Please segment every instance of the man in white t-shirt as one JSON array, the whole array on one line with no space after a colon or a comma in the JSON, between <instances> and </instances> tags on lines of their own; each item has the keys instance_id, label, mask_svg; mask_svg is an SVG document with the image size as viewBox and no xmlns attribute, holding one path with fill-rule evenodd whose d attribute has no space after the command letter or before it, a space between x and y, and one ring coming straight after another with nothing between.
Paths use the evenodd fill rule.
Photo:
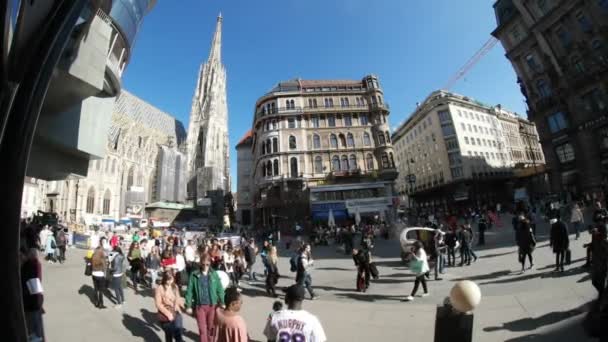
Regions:
<instances>
[{"instance_id":1,"label":"man in white t-shirt","mask_svg":"<svg viewBox=\"0 0 608 342\"><path fill-rule=\"evenodd\" d=\"M325 342L327 339L323 328L317 317L302 309L302 303L305 297L305 289L300 285L295 284L286 289L285 303L287 304L288 308L284 310L277 311L270 317L264 330L264 334L269 341L277 342L288 341L311 342Z\"/></svg>"}]
</instances>

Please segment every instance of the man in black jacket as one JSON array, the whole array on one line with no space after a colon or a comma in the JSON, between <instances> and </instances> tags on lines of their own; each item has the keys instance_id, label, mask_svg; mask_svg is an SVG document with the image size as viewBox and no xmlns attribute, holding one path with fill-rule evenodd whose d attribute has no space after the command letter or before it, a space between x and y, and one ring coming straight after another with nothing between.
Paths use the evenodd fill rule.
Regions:
<instances>
[{"instance_id":1,"label":"man in black jacket","mask_svg":"<svg viewBox=\"0 0 608 342\"><path fill-rule=\"evenodd\" d=\"M567 226L558 218L554 218L550 220L551 225L550 240L550 245L553 249L553 251L556 255L556 266L555 271L564 271L564 265L566 252L569 247L569 239Z\"/></svg>"}]
</instances>

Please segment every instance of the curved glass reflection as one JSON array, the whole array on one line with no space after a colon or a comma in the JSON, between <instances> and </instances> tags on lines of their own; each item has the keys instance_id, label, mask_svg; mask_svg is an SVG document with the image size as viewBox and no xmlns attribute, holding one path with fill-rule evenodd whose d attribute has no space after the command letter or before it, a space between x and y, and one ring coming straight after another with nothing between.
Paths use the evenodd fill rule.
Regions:
<instances>
[{"instance_id":1,"label":"curved glass reflection","mask_svg":"<svg viewBox=\"0 0 608 342\"><path fill-rule=\"evenodd\" d=\"M134 41L144 16L154 0L114 0L111 7L110 16L115 22L124 35L129 44L132 45Z\"/></svg>"}]
</instances>

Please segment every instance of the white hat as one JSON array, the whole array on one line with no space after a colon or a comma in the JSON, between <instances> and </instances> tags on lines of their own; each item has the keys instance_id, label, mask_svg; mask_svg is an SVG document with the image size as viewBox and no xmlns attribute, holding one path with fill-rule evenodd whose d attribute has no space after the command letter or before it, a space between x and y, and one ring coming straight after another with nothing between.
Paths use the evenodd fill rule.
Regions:
<instances>
[{"instance_id":1,"label":"white hat","mask_svg":"<svg viewBox=\"0 0 608 342\"><path fill-rule=\"evenodd\" d=\"M551 218L549 222L551 225L556 223L558 221L557 218L553 218L552 220Z\"/></svg>"}]
</instances>

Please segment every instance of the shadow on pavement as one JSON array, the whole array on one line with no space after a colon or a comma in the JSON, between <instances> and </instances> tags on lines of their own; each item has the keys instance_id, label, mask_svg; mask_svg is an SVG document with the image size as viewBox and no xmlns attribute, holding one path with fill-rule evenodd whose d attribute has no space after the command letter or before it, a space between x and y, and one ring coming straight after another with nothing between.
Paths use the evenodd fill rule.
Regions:
<instances>
[{"instance_id":1,"label":"shadow on pavement","mask_svg":"<svg viewBox=\"0 0 608 342\"><path fill-rule=\"evenodd\" d=\"M158 329L158 328L136 317L131 316L127 314L123 314L122 324L130 331L133 336L141 338L145 341L161 342L161 340L153 329Z\"/></svg>"},{"instance_id":2,"label":"shadow on pavement","mask_svg":"<svg viewBox=\"0 0 608 342\"><path fill-rule=\"evenodd\" d=\"M408 282L410 280L404 279L398 279L382 277L382 276L378 279L370 281L373 283L384 284L396 284ZM414 274L406 274L406 276L408 276L412 278L416 278ZM429 281L431 280L426 280Z\"/></svg>"},{"instance_id":3,"label":"shadow on pavement","mask_svg":"<svg viewBox=\"0 0 608 342\"><path fill-rule=\"evenodd\" d=\"M480 259L486 258L490 258L502 256L516 253L518 251L514 250L512 251L500 253L498 253L483 255L479 256Z\"/></svg>"},{"instance_id":4,"label":"shadow on pavement","mask_svg":"<svg viewBox=\"0 0 608 342\"><path fill-rule=\"evenodd\" d=\"M200 341L199 336L197 333L186 329L183 334L183 337L191 339L193 341Z\"/></svg>"},{"instance_id":5,"label":"shadow on pavement","mask_svg":"<svg viewBox=\"0 0 608 342\"><path fill-rule=\"evenodd\" d=\"M557 278L566 277L579 274L587 271L579 267L576 268L570 268L563 272L556 272L552 271L536 273L530 273L516 277L502 279L480 283L480 285L499 284L503 284L507 283L523 281L532 279L537 278Z\"/></svg>"},{"instance_id":6,"label":"shadow on pavement","mask_svg":"<svg viewBox=\"0 0 608 342\"><path fill-rule=\"evenodd\" d=\"M94 288L89 285L83 284L79 290L78 289L78 294L81 295L86 295L89 299L91 303L91 304L95 305L95 293Z\"/></svg>"},{"instance_id":7,"label":"shadow on pavement","mask_svg":"<svg viewBox=\"0 0 608 342\"><path fill-rule=\"evenodd\" d=\"M456 282L458 281L467 280L475 281L484 280L486 280L498 278L509 275L513 272L510 270L502 270L500 271L493 272L491 273L478 275L453 279L451 280Z\"/></svg>"},{"instance_id":8,"label":"shadow on pavement","mask_svg":"<svg viewBox=\"0 0 608 342\"><path fill-rule=\"evenodd\" d=\"M392 274L388 274L386 275L380 274L381 279L382 278L401 278L412 277L416 276L412 273L394 273Z\"/></svg>"},{"instance_id":9,"label":"shadow on pavement","mask_svg":"<svg viewBox=\"0 0 608 342\"><path fill-rule=\"evenodd\" d=\"M157 325L158 321L158 314L145 309L141 309L141 315L147 325L157 331L159 331L161 328Z\"/></svg>"},{"instance_id":10,"label":"shadow on pavement","mask_svg":"<svg viewBox=\"0 0 608 342\"><path fill-rule=\"evenodd\" d=\"M318 270L338 271L352 271L356 269L352 268L348 268L332 267L322 267L320 268L315 268Z\"/></svg>"},{"instance_id":11,"label":"shadow on pavement","mask_svg":"<svg viewBox=\"0 0 608 342\"><path fill-rule=\"evenodd\" d=\"M584 314L588 308L589 304L584 304L576 308L565 311L561 311L551 312L535 318L528 317L504 323L500 326L489 327L483 328L483 331L488 332L492 332L502 330L506 330L516 332L522 332L535 330L544 326L551 325L578 315ZM509 341L528 341L528 339L524 339L516 340L518 339ZM530 338L534 335L531 335L524 338ZM545 336L542 339L548 341Z\"/></svg>"},{"instance_id":12,"label":"shadow on pavement","mask_svg":"<svg viewBox=\"0 0 608 342\"><path fill-rule=\"evenodd\" d=\"M383 300L400 301L407 296L405 295L378 295L361 293L355 292L350 293L336 293L335 295L338 297L348 298L360 301L373 302Z\"/></svg>"},{"instance_id":13,"label":"shadow on pavement","mask_svg":"<svg viewBox=\"0 0 608 342\"><path fill-rule=\"evenodd\" d=\"M376 266L387 267L395 267L393 268L400 267L404 267L406 266L403 261L399 260L392 260L374 261L376 265Z\"/></svg>"},{"instance_id":14,"label":"shadow on pavement","mask_svg":"<svg viewBox=\"0 0 608 342\"><path fill-rule=\"evenodd\" d=\"M268 296L267 292L266 291L256 287L242 287L241 290L242 290L241 294L247 296L255 297ZM278 289L279 289L277 286L277 292L279 292Z\"/></svg>"},{"instance_id":15,"label":"shadow on pavement","mask_svg":"<svg viewBox=\"0 0 608 342\"><path fill-rule=\"evenodd\" d=\"M582 283L587 281L591 279L591 274L586 274L586 275L582 277L582 278L577 281L577 283Z\"/></svg>"}]
</instances>

